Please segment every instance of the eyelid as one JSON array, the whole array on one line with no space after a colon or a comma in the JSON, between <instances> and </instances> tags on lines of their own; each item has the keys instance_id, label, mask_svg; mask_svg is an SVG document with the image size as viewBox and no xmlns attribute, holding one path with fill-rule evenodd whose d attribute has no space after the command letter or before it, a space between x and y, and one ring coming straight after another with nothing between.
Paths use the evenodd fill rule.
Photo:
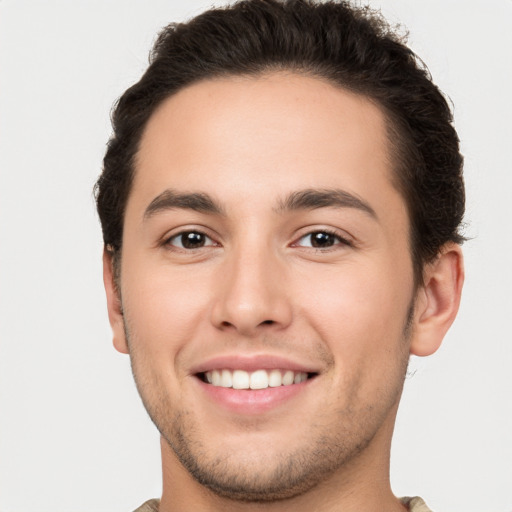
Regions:
<instances>
[{"instance_id":1,"label":"eyelid","mask_svg":"<svg viewBox=\"0 0 512 512\"><path fill-rule=\"evenodd\" d=\"M311 248L320 251L324 251L333 250L340 246L354 247L354 239L344 231L338 229L321 226L311 226L304 229L300 235L296 237L294 242L290 245L293 247L300 247ZM306 237L316 233L325 233L333 236L338 239L338 243L325 248L299 245L299 242Z\"/></svg>"},{"instance_id":2,"label":"eyelid","mask_svg":"<svg viewBox=\"0 0 512 512\"><path fill-rule=\"evenodd\" d=\"M336 228L323 226L308 226L301 229L298 234L294 237L294 241L289 245L292 247L310 248L321 251L335 250L339 246L355 247L355 242L352 236L345 231ZM171 230L161 237L158 245L174 249L178 251L183 251L190 252L194 250L181 247L172 244L171 241L187 233L197 233L202 235L208 239L209 243L204 246L195 249L198 250L210 247L218 247L223 246L215 235L211 234L211 230L203 226L193 225L185 225ZM309 247L298 244L303 239L316 233L326 233L338 239L336 244L324 248L320 247Z\"/></svg>"},{"instance_id":3,"label":"eyelid","mask_svg":"<svg viewBox=\"0 0 512 512\"><path fill-rule=\"evenodd\" d=\"M193 231L186 231L173 236L168 239L167 244L180 249L187 250L201 249L205 247L214 246L215 243L209 236L199 232ZM182 241L183 235L189 234L194 233L203 236L205 240L204 244L198 247L188 248L183 246ZM171 241L177 241L180 240L180 245L174 245Z\"/></svg>"},{"instance_id":4,"label":"eyelid","mask_svg":"<svg viewBox=\"0 0 512 512\"><path fill-rule=\"evenodd\" d=\"M171 241L187 233L197 233L202 235L208 239L211 242L204 246L195 249L198 250L208 247L217 247L221 245L211 233L208 232L211 231L204 227L195 225L189 226L181 226L166 233L160 240L159 245L179 251L183 251L190 252L194 250L181 247L172 244Z\"/></svg>"}]
</instances>

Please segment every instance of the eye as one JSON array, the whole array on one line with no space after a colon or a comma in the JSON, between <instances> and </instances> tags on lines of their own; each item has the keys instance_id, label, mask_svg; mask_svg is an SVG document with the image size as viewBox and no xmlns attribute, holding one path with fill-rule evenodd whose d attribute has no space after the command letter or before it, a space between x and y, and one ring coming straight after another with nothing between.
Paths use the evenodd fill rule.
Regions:
<instances>
[{"instance_id":1,"label":"eye","mask_svg":"<svg viewBox=\"0 0 512 512\"><path fill-rule=\"evenodd\" d=\"M166 244L180 249L185 249L189 250L194 249L198 249L203 247L216 245L214 241L209 237L203 233L198 231L184 231L172 237L167 240Z\"/></svg>"},{"instance_id":2,"label":"eye","mask_svg":"<svg viewBox=\"0 0 512 512\"><path fill-rule=\"evenodd\" d=\"M333 247L337 245L352 245L349 241L336 234L329 231L323 230L315 231L303 236L297 241L295 245L303 247L309 247L321 249Z\"/></svg>"}]
</instances>

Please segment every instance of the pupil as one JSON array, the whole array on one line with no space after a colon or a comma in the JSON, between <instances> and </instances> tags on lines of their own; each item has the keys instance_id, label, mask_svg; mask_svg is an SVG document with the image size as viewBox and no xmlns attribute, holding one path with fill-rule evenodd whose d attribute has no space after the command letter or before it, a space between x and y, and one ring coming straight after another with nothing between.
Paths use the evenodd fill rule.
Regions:
<instances>
[{"instance_id":1,"label":"pupil","mask_svg":"<svg viewBox=\"0 0 512 512\"><path fill-rule=\"evenodd\" d=\"M315 247L321 247L332 246L334 242L334 236L328 233L322 232L317 232L312 235L312 246Z\"/></svg>"},{"instance_id":2,"label":"pupil","mask_svg":"<svg viewBox=\"0 0 512 512\"><path fill-rule=\"evenodd\" d=\"M190 232L182 235L182 243L183 247L190 249L200 247L204 245L204 236L200 233L194 232Z\"/></svg>"}]
</instances>

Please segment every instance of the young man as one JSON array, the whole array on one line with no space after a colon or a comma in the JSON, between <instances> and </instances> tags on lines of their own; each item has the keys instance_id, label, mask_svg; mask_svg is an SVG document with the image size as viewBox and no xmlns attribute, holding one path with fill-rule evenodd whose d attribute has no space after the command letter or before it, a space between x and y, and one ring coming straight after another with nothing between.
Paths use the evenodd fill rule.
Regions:
<instances>
[{"instance_id":1,"label":"young man","mask_svg":"<svg viewBox=\"0 0 512 512\"><path fill-rule=\"evenodd\" d=\"M460 226L465 205L458 140L446 101L411 53L376 14L338 2L251 0L207 12L185 24L168 26L159 37L147 73L121 97L113 116L114 129L96 191L105 244L104 277L115 348L130 355L135 381L149 414L162 435L163 496L141 506L140 511L311 511L428 511L422 499L394 498L389 485L389 455L393 427L410 354L429 355L437 349L457 312L463 280Z\"/></svg>"}]
</instances>

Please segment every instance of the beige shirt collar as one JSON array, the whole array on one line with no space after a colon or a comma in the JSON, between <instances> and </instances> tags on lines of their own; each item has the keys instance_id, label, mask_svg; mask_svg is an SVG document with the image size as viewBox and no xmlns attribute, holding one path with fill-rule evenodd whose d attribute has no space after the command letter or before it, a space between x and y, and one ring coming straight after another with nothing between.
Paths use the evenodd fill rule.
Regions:
<instances>
[{"instance_id":1,"label":"beige shirt collar","mask_svg":"<svg viewBox=\"0 0 512 512\"><path fill-rule=\"evenodd\" d=\"M410 512L432 512L427 506L423 500L419 497L405 497L400 499L401 502L408 507ZM153 499L144 503L141 507L137 508L134 512L158 512L159 504L161 502L157 499Z\"/></svg>"}]
</instances>

